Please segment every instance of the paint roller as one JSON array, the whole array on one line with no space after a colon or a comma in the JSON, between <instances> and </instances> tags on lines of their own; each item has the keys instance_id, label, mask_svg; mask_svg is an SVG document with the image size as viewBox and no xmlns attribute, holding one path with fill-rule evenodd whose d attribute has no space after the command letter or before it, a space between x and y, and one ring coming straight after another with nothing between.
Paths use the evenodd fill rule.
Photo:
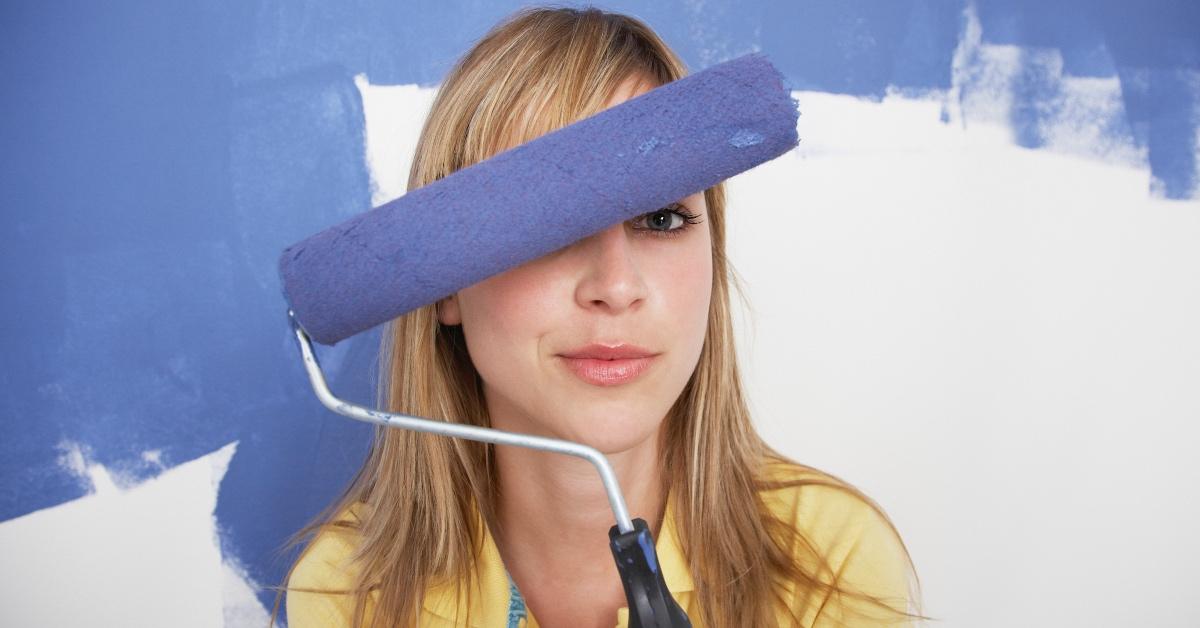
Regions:
<instances>
[{"instance_id":1,"label":"paint roller","mask_svg":"<svg viewBox=\"0 0 1200 628\"><path fill-rule=\"evenodd\" d=\"M495 444L518 446L579 457L593 463L603 483L617 523L609 531L610 545L627 596L631 628L689 627L691 623L667 590L651 533L644 519L630 517L613 469L602 452L580 443L379 411L343 401L331 394L313 351L312 341L330 345L445 297L465 287L552 252L614 225L656 210L785 153L797 145L797 104L784 86L782 76L763 53L750 53L660 86L600 112L495 155L317 233L283 250L278 267L291 327L299 345L305 368L318 399L331 411L360 421Z\"/></svg>"}]
</instances>

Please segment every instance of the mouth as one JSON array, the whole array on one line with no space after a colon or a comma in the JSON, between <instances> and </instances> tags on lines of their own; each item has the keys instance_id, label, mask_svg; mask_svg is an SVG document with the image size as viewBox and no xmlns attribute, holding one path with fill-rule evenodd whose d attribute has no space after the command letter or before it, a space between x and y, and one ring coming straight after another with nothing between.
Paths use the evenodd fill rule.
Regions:
<instances>
[{"instance_id":1,"label":"mouth","mask_svg":"<svg viewBox=\"0 0 1200 628\"><path fill-rule=\"evenodd\" d=\"M639 346L627 343L608 344L592 343L558 355L572 359L620 360L624 359L636 359L655 356L654 352Z\"/></svg>"},{"instance_id":2,"label":"mouth","mask_svg":"<svg viewBox=\"0 0 1200 628\"><path fill-rule=\"evenodd\" d=\"M631 343L592 343L558 355L562 364L572 373L586 383L598 386L614 386L632 382L648 370L657 359L658 353Z\"/></svg>"},{"instance_id":3,"label":"mouth","mask_svg":"<svg viewBox=\"0 0 1200 628\"><path fill-rule=\"evenodd\" d=\"M568 370L585 382L596 386L614 386L628 383L635 380L648 370L658 356L652 355L646 355L638 357L611 359L603 359L591 357L574 357L559 355L560 360Z\"/></svg>"}]
</instances>

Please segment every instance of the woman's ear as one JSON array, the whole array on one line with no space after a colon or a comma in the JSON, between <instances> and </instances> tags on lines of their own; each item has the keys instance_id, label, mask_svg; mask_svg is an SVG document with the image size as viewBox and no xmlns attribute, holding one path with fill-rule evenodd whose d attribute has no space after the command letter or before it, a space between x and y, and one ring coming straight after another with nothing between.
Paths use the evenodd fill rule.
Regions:
<instances>
[{"instance_id":1,"label":"woman's ear","mask_svg":"<svg viewBox=\"0 0 1200 628\"><path fill-rule=\"evenodd\" d=\"M461 324L461 317L456 296L453 294L437 302L437 313L439 322L444 325L456 325Z\"/></svg>"}]
</instances>

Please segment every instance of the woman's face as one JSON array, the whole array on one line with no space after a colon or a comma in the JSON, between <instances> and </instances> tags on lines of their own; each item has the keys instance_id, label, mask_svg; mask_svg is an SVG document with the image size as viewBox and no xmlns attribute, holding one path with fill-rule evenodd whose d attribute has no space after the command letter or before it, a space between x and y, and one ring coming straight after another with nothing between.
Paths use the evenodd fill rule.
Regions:
<instances>
[{"instance_id":1,"label":"woman's face","mask_svg":"<svg viewBox=\"0 0 1200 628\"><path fill-rule=\"evenodd\" d=\"M611 227L566 247L465 288L440 303L439 321L448 325L461 324L472 362L481 376L493 427L582 442L610 454L630 449L654 435L696 367L706 332L712 282L711 239L703 191L677 201L692 219L667 211L654 212ZM635 345L653 356L645 359L604 362L563 357L594 343L607 346ZM605 106L610 107L651 89L647 84L626 80Z\"/></svg>"}]
</instances>

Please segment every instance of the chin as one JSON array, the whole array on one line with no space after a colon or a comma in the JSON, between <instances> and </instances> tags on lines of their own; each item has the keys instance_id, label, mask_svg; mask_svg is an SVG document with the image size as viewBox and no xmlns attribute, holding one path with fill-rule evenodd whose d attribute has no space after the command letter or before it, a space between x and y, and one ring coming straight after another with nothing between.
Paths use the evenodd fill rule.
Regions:
<instances>
[{"instance_id":1,"label":"chin","mask_svg":"<svg viewBox=\"0 0 1200 628\"><path fill-rule=\"evenodd\" d=\"M585 423L573 426L569 433L564 434L562 438L590 446L607 455L618 454L638 447L655 438L662 424L662 419L648 419L644 417L635 417L625 414L625 418L618 418L621 413L613 412L609 417L592 410L587 417L580 417Z\"/></svg>"}]
</instances>

